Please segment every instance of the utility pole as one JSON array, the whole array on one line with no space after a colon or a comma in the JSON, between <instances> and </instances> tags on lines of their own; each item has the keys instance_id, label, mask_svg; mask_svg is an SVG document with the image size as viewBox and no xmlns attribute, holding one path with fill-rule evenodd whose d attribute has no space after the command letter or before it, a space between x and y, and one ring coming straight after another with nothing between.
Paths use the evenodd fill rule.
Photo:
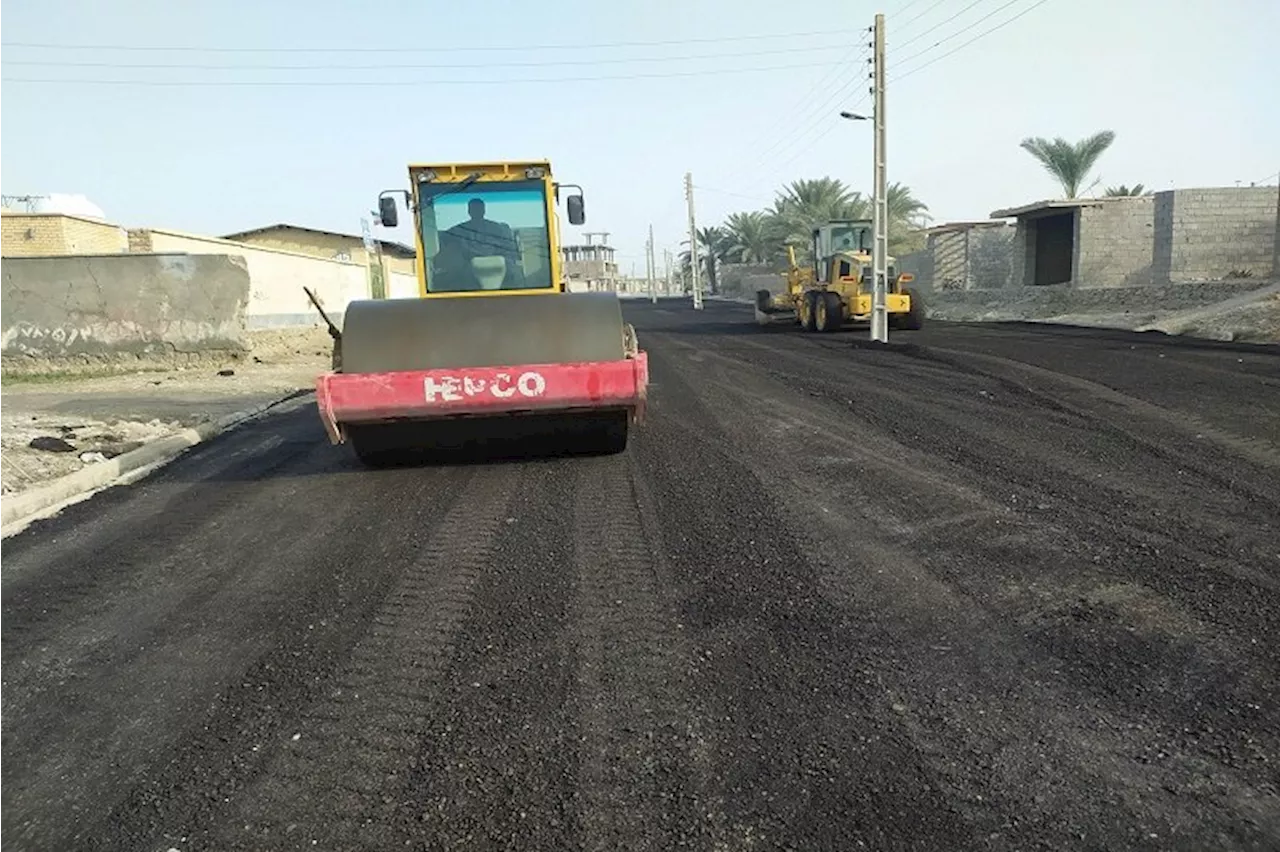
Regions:
<instances>
[{"instance_id":1,"label":"utility pole","mask_svg":"<svg viewBox=\"0 0 1280 852\"><path fill-rule=\"evenodd\" d=\"M664 293L668 296L672 296L672 256L669 249L664 249Z\"/></svg>"},{"instance_id":2,"label":"utility pole","mask_svg":"<svg viewBox=\"0 0 1280 852\"><path fill-rule=\"evenodd\" d=\"M688 210L688 219L690 250L690 267L692 288L693 306L694 310L703 310L703 305L699 269L698 247L694 206L693 186L691 172L687 172L685 176L685 187Z\"/></svg>"},{"instance_id":3,"label":"utility pole","mask_svg":"<svg viewBox=\"0 0 1280 852\"><path fill-rule=\"evenodd\" d=\"M888 341L887 300L887 252L888 230L885 112L885 17L882 13L875 16L874 31L874 69L873 74L874 128L873 247L873 271L874 279L871 330L871 340L881 342Z\"/></svg>"},{"instance_id":4,"label":"utility pole","mask_svg":"<svg viewBox=\"0 0 1280 852\"><path fill-rule=\"evenodd\" d=\"M646 244L646 268L648 288L652 303L656 304L658 300L656 286L656 276L654 248L653 227L651 223L649 229L648 240Z\"/></svg>"}]
</instances>

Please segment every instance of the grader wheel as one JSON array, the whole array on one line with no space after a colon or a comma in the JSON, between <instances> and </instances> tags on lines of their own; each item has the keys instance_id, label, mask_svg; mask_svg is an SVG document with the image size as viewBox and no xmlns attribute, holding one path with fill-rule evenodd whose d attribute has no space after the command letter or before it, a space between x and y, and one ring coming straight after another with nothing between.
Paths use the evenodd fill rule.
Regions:
<instances>
[{"instance_id":1,"label":"grader wheel","mask_svg":"<svg viewBox=\"0 0 1280 852\"><path fill-rule=\"evenodd\" d=\"M803 329L810 332L816 331L816 316L819 292L810 290L803 293L800 303L800 323Z\"/></svg>"},{"instance_id":2,"label":"grader wheel","mask_svg":"<svg viewBox=\"0 0 1280 852\"><path fill-rule=\"evenodd\" d=\"M820 292L816 301L815 326L817 331L827 333L839 330L843 323L842 304L838 294L828 291Z\"/></svg>"}]
</instances>

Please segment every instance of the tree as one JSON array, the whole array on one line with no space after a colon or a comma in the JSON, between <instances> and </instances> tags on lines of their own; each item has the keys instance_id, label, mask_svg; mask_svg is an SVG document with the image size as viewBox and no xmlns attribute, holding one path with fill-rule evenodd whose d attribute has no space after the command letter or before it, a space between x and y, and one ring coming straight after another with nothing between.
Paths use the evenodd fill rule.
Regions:
<instances>
[{"instance_id":1,"label":"tree","mask_svg":"<svg viewBox=\"0 0 1280 852\"><path fill-rule=\"evenodd\" d=\"M1109 197L1132 197L1143 196L1149 194L1145 189L1143 184L1140 183L1130 187L1123 184L1115 187L1107 187L1104 192L1104 196Z\"/></svg>"},{"instance_id":2,"label":"tree","mask_svg":"<svg viewBox=\"0 0 1280 852\"><path fill-rule=\"evenodd\" d=\"M724 228L728 242L727 259L743 263L767 263L776 258L783 248L781 236L778 232L777 225L765 211L751 211L731 214L726 221Z\"/></svg>"},{"instance_id":3,"label":"tree","mask_svg":"<svg viewBox=\"0 0 1280 852\"><path fill-rule=\"evenodd\" d=\"M1105 130L1074 143L1058 137L1051 141L1040 137L1030 137L1021 141L1020 146L1040 162L1044 167L1061 185L1067 199L1076 198L1084 181L1102 154L1109 148L1116 138L1114 131Z\"/></svg>"},{"instance_id":4,"label":"tree","mask_svg":"<svg viewBox=\"0 0 1280 852\"><path fill-rule=\"evenodd\" d=\"M720 263L727 259L731 245L728 234L723 228L715 226L698 229L697 234L700 264L706 275L708 291L712 295L718 294L718 268ZM683 270L688 270L691 265L691 253L687 250L681 253L680 261ZM682 245L688 245L688 240L683 240Z\"/></svg>"},{"instance_id":5,"label":"tree","mask_svg":"<svg viewBox=\"0 0 1280 852\"><path fill-rule=\"evenodd\" d=\"M868 218L870 214L868 202L859 192L851 190L838 179L824 177L816 179L797 180L782 189L775 201L772 212L784 244L792 244L807 254L813 229L832 219L857 219Z\"/></svg>"},{"instance_id":6,"label":"tree","mask_svg":"<svg viewBox=\"0 0 1280 852\"><path fill-rule=\"evenodd\" d=\"M894 182L887 187L887 213L888 217L887 230L890 243L889 253L896 256L923 248L924 240L913 220L927 217L928 206L913 195L910 188L900 183Z\"/></svg>"}]
</instances>

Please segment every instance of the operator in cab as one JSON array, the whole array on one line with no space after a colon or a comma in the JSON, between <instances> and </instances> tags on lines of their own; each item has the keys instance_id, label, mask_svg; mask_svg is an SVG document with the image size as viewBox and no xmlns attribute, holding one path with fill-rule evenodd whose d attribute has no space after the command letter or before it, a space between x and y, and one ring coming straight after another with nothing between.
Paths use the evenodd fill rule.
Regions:
<instances>
[{"instance_id":1,"label":"operator in cab","mask_svg":"<svg viewBox=\"0 0 1280 852\"><path fill-rule=\"evenodd\" d=\"M513 230L509 225L485 218L486 206L481 198L471 198L468 204L469 219L452 227L446 233L457 239L454 244L464 253L468 261L476 257L501 256L506 261L507 273L506 287L519 287L523 278L519 246Z\"/></svg>"}]
</instances>

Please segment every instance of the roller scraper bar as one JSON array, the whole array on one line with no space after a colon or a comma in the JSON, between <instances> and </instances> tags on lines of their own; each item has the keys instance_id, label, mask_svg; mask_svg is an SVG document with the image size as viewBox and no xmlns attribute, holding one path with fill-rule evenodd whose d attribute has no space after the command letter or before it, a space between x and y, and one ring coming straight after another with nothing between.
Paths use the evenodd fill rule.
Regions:
<instances>
[{"instance_id":1,"label":"roller scraper bar","mask_svg":"<svg viewBox=\"0 0 1280 852\"><path fill-rule=\"evenodd\" d=\"M648 382L647 354L642 351L620 360L571 363L482 367L366 373L326 373L317 378L317 400L321 418L332 443L337 444L345 440L343 425L408 420L436 420L445 418L619 409L630 410L636 422L643 418Z\"/></svg>"}]
</instances>

